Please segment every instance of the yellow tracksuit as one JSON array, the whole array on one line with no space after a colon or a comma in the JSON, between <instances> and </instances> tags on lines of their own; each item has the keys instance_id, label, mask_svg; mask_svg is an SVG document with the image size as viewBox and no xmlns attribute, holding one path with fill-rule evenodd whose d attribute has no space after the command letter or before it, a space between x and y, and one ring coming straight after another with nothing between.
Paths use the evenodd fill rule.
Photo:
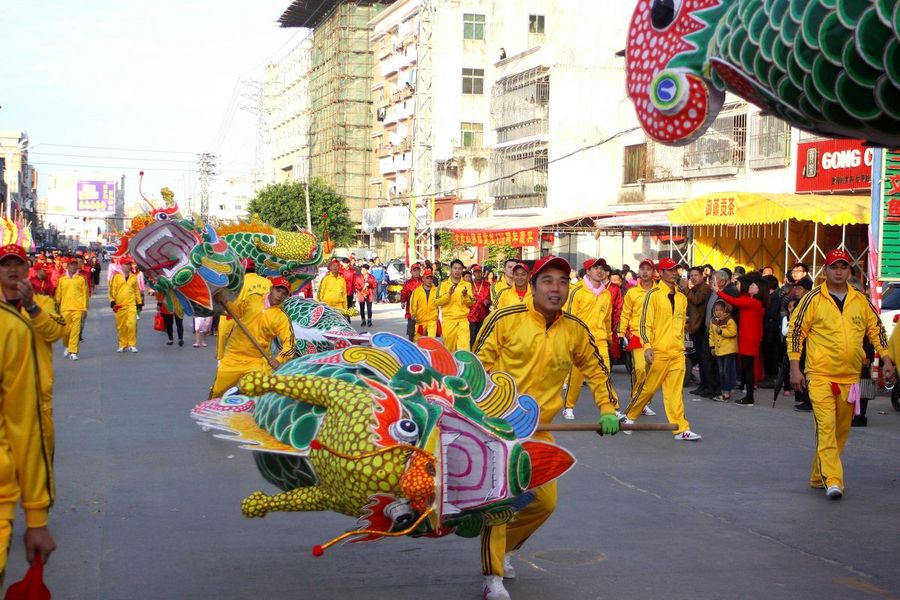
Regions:
<instances>
[{"instance_id":1,"label":"yellow tracksuit","mask_svg":"<svg viewBox=\"0 0 900 600\"><path fill-rule=\"evenodd\" d=\"M139 288L138 277L132 273L127 278L119 271L114 275L109 284L109 298L117 308L114 314L118 336L118 348L137 347L137 311L136 306L138 301L142 296Z\"/></svg>"},{"instance_id":2,"label":"yellow tracksuit","mask_svg":"<svg viewBox=\"0 0 900 600\"><path fill-rule=\"evenodd\" d=\"M475 301L474 294L471 284L460 279L452 295L450 291L454 284L452 280L448 279L441 282L437 287L437 294L436 303L441 312L442 336L445 347L451 352L458 350L470 350L471 344L468 317L469 312Z\"/></svg>"},{"instance_id":3,"label":"yellow tracksuit","mask_svg":"<svg viewBox=\"0 0 900 600\"><path fill-rule=\"evenodd\" d=\"M340 310L347 310L347 297L346 282L343 277L339 274L335 276L328 272L320 282L317 294L317 300L333 308Z\"/></svg>"},{"instance_id":4,"label":"yellow tracksuit","mask_svg":"<svg viewBox=\"0 0 900 600\"><path fill-rule=\"evenodd\" d=\"M545 318L535 310L531 301L495 311L486 319L473 348L488 372L505 371L516 380L519 394L530 394L540 406L540 423L550 423L562 407L561 387L572 367L576 366L587 379L601 414L612 414L615 410L611 401L612 389L608 368L591 333L582 321L571 315L562 312L548 328ZM535 499L506 525L487 527L482 534L482 568L485 575L503 575L503 560L505 553L519 547L549 518L556 506L557 489L555 480L535 490ZM539 432L533 437L553 442L553 437L547 432Z\"/></svg>"},{"instance_id":5,"label":"yellow tracksuit","mask_svg":"<svg viewBox=\"0 0 900 600\"><path fill-rule=\"evenodd\" d=\"M532 290L530 284L527 284L526 292L524 297L520 297L514 285L502 291L499 295L496 305L497 309L505 308L509 306L520 305L530 301L532 297Z\"/></svg>"},{"instance_id":6,"label":"yellow tracksuit","mask_svg":"<svg viewBox=\"0 0 900 600\"><path fill-rule=\"evenodd\" d=\"M271 368L266 357L261 356L259 351L239 327L235 325L227 341L224 357L220 361L210 395L211 398L219 397L231 387L235 386L243 375L253 371L269 372ZM272 350L272 346L275 341L281 346L277 358L282 364L295 356L295 340L291 322L280 306L273 306L251 315L238 315L241 320L262 348Z\"/></svg>"},{"instance_id":7,"label":"yellow tracksuit","mask_svg":"<svg viewBox=\"0 0 900 600\"><path fill-rule=\"evenodd\" d=\"M35 346L41 386L41 408L44 426L42 430L45 445L51 457L51 464L55 449L55 436L54 423L52 419L53 369L52 344L67 336L67 322L59 313L54 299L42 294L34 294L34 300L42 309L33 317L28 316L26 311L21 310L21 314L30 320L35 336Z\"/></svg>"},{"instance_id":8,"label":"yellow tracksuit","mask_svg":"<svg viewBox=\"0 0 900 600\"><path fill-rule=\"evenodd\" d=\"M575 285L570 292L569 299L566 305L566 312L579 318L586 324L594 337L605 364L610 365L608 349L608 341L612 334L612 300L608 288L596 295L582 281ZM564 408L574 408L579 396L584 379L582 375L577 368L573 368L570 375L564 401ZM617 395L613 389L611 401L618 410L618 400Z\"/></svg>"},{"instance_id":9,"label":"yellow tracksuit","mask_svg":"<svg viewBox=\"0 0 900 600\"><path fill-rule=\"evenodd\" d=\"M711 322L709 329L709 345L713 356L724 356L738 353L738 332L737 325L732 317L728 317L724 325L716 325L715 321Z\"/></svg>"},{"instance_id":10,"label":"yellow tracksuit","mask_svg":"<svg viewBox=\"0 0 900 600\"><path fill-rule=\"evenodd\" d=\"M646 293L638 331L643 348L634 351L640 354L651 348L654 353L654 360L647 370L646 377L639 388L633 392L631 401L626 412L629 419L637 420L658 389L662 388L664 410L668 421L677 425L676 436L690 429L689 423L684 416L683 383L685 372L684 335L687 301L685 295L676 288L671 291L666 284L662 283Z\"/></svg>"},{"instance_id":11,"label":"yellow tracksuit","mask_svg":"<svg viewBox=\"0 0 900 600\"><path fill-rule=\"evenodd\" d=\"M643 311L644 300L647 294L646 290L639 284L627 290L623 302L623 306L619 323L619 337L630 340L638 335ZM642 349L638 348L631 351L632 359L632 377L631 397L632 401L636 390L641 389L646 376L647 368ZM657 285L653 284L652 290Z\"/></svg>"},{"instance_id":12,"label":"yellow tracksuit","mask_svg":"<svg viewBox=\"0 0 900 600\"><path fill-rule=\"evenodd\" d=\"M791 316L787 336L788 356L791 361L799 361L805 342L806 352L806 379L815 422L817 447L811 470L810 485L817 487L837 485L844 490L843 471L840 455L849 434L854 407L846 402L850 386L859 381L861 367L865 359L862 337L867 336L878 354L890 354L885 331L874 308L864 295L849 287L841 310L828 291L827 282L815 287L800 300Z\"/></svg>"},{"instance_id":13,"label":"yellow tracksuit","mask_svg":"<svg viewBox=\"0 0 900 600\"><path fill-rule=\"evenodd\" d=\"M411 318L416 321L415 339L422 337L437 337L438 312L437 297L437 290L436 285L432 287L427 295L423 286L419 286L413 292L410 298L409 305L409 311ZM418 333L421 328L425 334Z\"/></svg>"},{"instance_id":14,"label":"yellow tracksuit","mask_svg":"<svg viewBox=\"0 0 900 600\"><path fill-rule=\"evenodd\" d=\"M887 351L887 354L896 365L900 356L900 327L895 326L889 339Z\"/></svg>"},{"instance_id":15,"label":"yellow tracksuit","mask_svg":"<svg viewBox=\"0 0 900 600\"><path fill-rule=\"evenodd\" d=\"M51 453L45 444L44 430L47 424L41 405L41 380L37 356L35 335L29 320L3 300L0 304L0 464L4 465L0 471L0 574L0 581L5 568L16 504L20 501L24 510L26 526L30 528L47 526L48 512L53 502L54 488Z\"/></svg>"},{"instance_id":16,"label":"yellow tracksuit","mask_svg":"<svg viewBox=\"0 0 900 600\"><path fill-rule=\"evenodd\" d=\"M79 348L83 317L88 309L89 299L88 287L85 279L80 273L73 276L65 275L58 280L55 295L59 310L67 325L67 335L66 344L68 352L74 354L78 354Z\"/></svg>"},{"instance_id":17,"label":"yellow tracksuit","mask_svg":"<svg viewBox=\"0 0 900 600\"><path fill-rule=\"evenodd\" d=\"M265 299L272 285L270 280L255 273L245 273L241 290L237 298L228 307L241 319L261 312L265 307ZM235 327L234 321L230 317L224 316L220 318L217 334L216 356L219 361L223 358L227 342Z\"/></svg>"},{"instance_id":18,"label":"yellow tracksuit","mask_svg":"<svg viewBox=\"0 0 900 600\"><path fill-rule=\"evenodd\" d=\"M500 295L507 289L514 286L513 282L507 280L505 275L493 283L490 291L491 305L492 310L496 310Z\"/></svg>"}]
</instances>

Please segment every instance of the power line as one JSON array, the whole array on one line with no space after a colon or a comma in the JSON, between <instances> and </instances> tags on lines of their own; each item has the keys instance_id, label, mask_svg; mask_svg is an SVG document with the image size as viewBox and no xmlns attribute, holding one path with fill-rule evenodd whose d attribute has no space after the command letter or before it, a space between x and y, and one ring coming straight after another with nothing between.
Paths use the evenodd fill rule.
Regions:
<instances>
[{"instance_id":1,"label":"power line","mask_svg":"<svg viewBox=\"0 0 900 600\"><path fill-rule=\"evenodd\" d=\"M42 156L50 156L95 159L104 159L123 160L136 161L159 162L163 162L186 163L191 164L195 161L188 159L161 159L138 157L126 157L95 155L73 154L44 152L36 150L29 153L32 154L39 154Z\"/></svg>"},{"instance_id":2,"label":"power line","mask_svg":"<svg viewBox=\"0 0 900 600\"><path fill-rule=\"evenodd\" d=\"M81 145L75 145L51 143L42 141L38 143L42 146L47 146L73 148L105 150L112 150L134 152L159 153L174 154L196 154L195 152L187 151L166 150L152 149L143 149L119 147L108 147ZM30 150L30 152L39 152L36 150Z\"/></svg>"},{"instance_id":3,"label":"power line","mask_svg":"<svg viewBox=\"0 0 900 600\"><path fill-rule=\"evenodd\" d=\"M61 167L99 169L136 171L143 170L141 167L136 167L121 165L96 165L80 164L58 163L39 161L29 161L30 164L49 166L57 166ZM195 173L195 169L158 168L153 168L151 172L169 172ZM226 170L220 172L231 174L246 175L246 171L232 170Z\"/></svg>"}]
</instances>

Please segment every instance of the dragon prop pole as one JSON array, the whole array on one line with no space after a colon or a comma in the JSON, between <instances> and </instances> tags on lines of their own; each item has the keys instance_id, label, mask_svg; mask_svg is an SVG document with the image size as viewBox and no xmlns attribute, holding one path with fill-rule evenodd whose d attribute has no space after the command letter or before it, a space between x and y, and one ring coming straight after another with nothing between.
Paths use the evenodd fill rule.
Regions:
<instances>
[{"instance_id":1,"label":"dragon prop pole","mask_svg":"<svg viewBox=\"0 0 900 600\"><path fill-rule=\"evenodd\" d=\"M561 423L557 424L552 423L548 424L538 424L537 431L599 431L601 428L599 424L593 423ZM673 431L677 429L677 425L673 423L634 423L630 424L620 423L620 431Z\"/></svg>"},{"instance_id":2,"label":"dragon prop pole","mask_svg":"<svg viewBox=\"0 0 900 600\"><path fill-rule=\"evenodd\" d=\"M268 361L270 357L269 356L248 329L241 319L234 314L223 300L225 299L219 295L221 293L217 293L215 297L219 302L227 316L233 320L252 343L254 347L258 350L262 357Z\"/></svg>"}]
</instances>

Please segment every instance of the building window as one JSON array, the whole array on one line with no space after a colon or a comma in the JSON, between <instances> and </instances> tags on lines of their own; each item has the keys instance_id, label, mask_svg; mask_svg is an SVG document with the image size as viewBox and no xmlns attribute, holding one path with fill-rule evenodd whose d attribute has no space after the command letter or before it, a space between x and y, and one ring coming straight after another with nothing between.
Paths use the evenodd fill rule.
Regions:
<instances>
[{"instance_id":1,"label":"building window","mask_svg":"<svg viewBox=\"0 0 900 600\"><path fill-rule=\"evenodd\" d=\"M756 113L751 120L751 132L749 166L754 169L773 167L783 167L789 164L790 148L790 128L787 123L773 116Z\"/></svg>"},{"instance_id":2,"label":"building window","mask_svg":"<svg viewBox=\"0 0 900 600\"><path fill-rule=\"evenodd\" d=\"M464 29L464 39L469 40L484 40L485 15L479 14L466 13L463 15Z\"/></svg>"},{"instance_id":3,"label":"building window","mask_svg":"<svg viewBox=\"0 0 900 600\"><path fill-rule=\"evenodd\" d=\"M483 94L484 80L484 69L464 68L462 70L462 94Z\"/></svg>"},{"instance_id":4,"label":"building window","mask_svg":"<svg viewBox=\"0 0 900 600\"><path fill-rule=\"evenodd\" d=\"M483 123L471 123L463 122L461 125L461 139L462 147L469 148L479 148L483 147Z\"/></svg>"},{"instance_id":5,"label":"building window","mask_svg":"<svg viewBox=\"0 0 900 600\"><path fill-rule=\"evenodd\" d=\"M529 34L545 34L545 15L538 15L531 14L529 17Z\"/></svg>"},{"instance_id":6,"label":"building window","mask_svg":"<svg viewBox=\"0 0 900 600\"><path fill-rule=\"evenodd\" d=\"M729 111L727 105L715 120L703 136L685 147L683 163L686 176L734 174L738 168L744 167L747 136L747 117L745 105L738 105Z\"/></svg>"},{"instance_id":7,"label":"building window","mask_svg":"<svg viewBox=\"0 0 900 600\"><path fill-rule=\"evenodd\" d=\"M624 147L624 163L623 184L634 184L646 179L647 165L647 148L646 143Z\"/></svg>"}]
</instances>

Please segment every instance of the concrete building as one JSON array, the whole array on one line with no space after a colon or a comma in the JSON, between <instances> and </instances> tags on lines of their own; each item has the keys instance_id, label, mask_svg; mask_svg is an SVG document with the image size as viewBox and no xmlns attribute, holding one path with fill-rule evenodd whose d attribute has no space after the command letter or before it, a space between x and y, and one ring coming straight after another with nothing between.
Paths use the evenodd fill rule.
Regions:
<instances>
[{"instance_id":1,"label":"concrete building","mask_svg":"<svg viewBox=\"0 0 900 600\"><path fill-rule=\"evenodd\" d=\"M121 224L116 222L116 204L123 175L98 171L94 172L51 172L46 175L43 190L44 194L39 203L43 209L42 216L45 227L51 232L52 242L59 247L72 248L108 243L115 235L116 229L121 229Z\"/></svg>"},{"instance_id":2,"label":"concrete building","mask_svg":"<svg viewBox=\"0 0 900 600\"><path fill-rule=\"evenodd\" d=\"M226 177L216 181L211 185L209 201L211 220L215 222L230 221L247 218L249 203L255 196L253 189L253 182L250 177L243 175Z\"/></svg>"},{"instance_id":3,"label":"concrete building","mask_svg":"<svg viewBox=\"0 0 900 600\"><path fill-rule=\"evenodd\" d=\"M276 182L305 180L309 172L310 152L310 106L309 83L311 60L311 38L307 36L280 60L267 66L263 88L263 108L266 118L267 159L266 172Z\"/></svg>"},{"instance_id":4,"label":"concrete building","mask_svg":"<svg viewBox=\"0 0 900 600\"><path fill-rule=\"evenodd\" d=\"M36 218L35 207L35 202L37 194L38 172L28 161L29 138L27 132L15 130L11 131L0 131L0 202L2 202L2 214L15 220L18 216L24 218L26 222L33 224Z\"/></svg>"}]
</instances>

